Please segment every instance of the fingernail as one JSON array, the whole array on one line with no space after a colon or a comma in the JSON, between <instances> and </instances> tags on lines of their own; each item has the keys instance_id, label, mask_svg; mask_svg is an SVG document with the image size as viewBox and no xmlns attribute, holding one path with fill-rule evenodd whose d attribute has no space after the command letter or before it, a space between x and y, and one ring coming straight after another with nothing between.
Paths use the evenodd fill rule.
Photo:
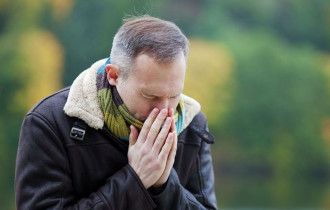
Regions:
<instances>
[{"instance_id":1,"label":"fingernail","mask_svg":"<svg viewBox=\"0 0 330 210\"><path fill-rule=\"evenodd\" d=\"M156 108L154 108L150 114L154 115L154 116L158 113L158 109Z\"/></svg>"},{"instance_id":2,"label":"fingernail","mask_svg":"<svg viewBox=\"0 0 330 210\"><path fill-rule=\"evenodd\" d=\"M161 112L163 114L167 114L167 110L166 109L162 109Z\"/></svg>"}]
</instances>

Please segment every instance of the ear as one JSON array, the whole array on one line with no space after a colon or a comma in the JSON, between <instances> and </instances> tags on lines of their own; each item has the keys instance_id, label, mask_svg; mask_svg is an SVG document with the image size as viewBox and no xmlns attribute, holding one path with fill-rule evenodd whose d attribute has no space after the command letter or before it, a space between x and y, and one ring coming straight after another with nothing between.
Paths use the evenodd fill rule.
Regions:
<instances>
[{"instance_id":1,"label":"ear","mask_svg":"<svg viewBox=\"0 0 330 210\"><path fill-rule=\"evenodd\" d=\"M117 65L111 64L107 64L106 67L107 74L107 78L109 82L110 85L115 86L118 84L119 71L119 67Z\"/></svg>"}]
</instances>

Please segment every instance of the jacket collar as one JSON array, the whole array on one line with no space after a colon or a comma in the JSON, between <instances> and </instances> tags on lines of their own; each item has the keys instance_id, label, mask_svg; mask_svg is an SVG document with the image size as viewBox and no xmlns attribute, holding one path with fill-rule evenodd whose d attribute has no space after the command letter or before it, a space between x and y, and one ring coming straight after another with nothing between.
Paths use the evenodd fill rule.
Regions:
<instances>
[{"instance_id":1,"label":"jacket collar","mask_svg":"<svg viewBox=\"0 0 330 210\"><path fill-rule=\"evenodd\" d=\"M103 59L96 62L89 68L81 73L74 81L70 89L67 101L64 107L64 111L68 116L72 117L76 117L82 120L87 123L91 127L97 129L102 129L104 125L104 116L99 106L97 95L96 78L97 72L100 66L105 63L106 59ZM185 112L185 116L183 124L183 130L187 127L195 116L200 112L201 108L199 103L195 100L183 94L182 93L182 97L184 101Z\"/></svg>"}]
</instances>

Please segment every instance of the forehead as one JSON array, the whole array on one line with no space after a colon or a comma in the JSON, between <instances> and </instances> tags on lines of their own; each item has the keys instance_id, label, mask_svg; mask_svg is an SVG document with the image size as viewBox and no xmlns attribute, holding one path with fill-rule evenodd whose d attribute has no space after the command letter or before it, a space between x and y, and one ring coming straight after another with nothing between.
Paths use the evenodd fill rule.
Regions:
<instances>
[{"instance_id":1,"label":"forehead","mask_svg":"<svg viewBox=\"0 0 330 210\"><path fill-rule=\"evenodd\" d=\"M142 54L136 57L135 62L134 73L129 77L136 87L142 90L150 92L166 92L164 93L173 92L181 92L183 88L185 74L186 68L186 63L183 54L181 55L171 63L159 63L149 56L144 54Z\"/></svg>"}]
</instances>

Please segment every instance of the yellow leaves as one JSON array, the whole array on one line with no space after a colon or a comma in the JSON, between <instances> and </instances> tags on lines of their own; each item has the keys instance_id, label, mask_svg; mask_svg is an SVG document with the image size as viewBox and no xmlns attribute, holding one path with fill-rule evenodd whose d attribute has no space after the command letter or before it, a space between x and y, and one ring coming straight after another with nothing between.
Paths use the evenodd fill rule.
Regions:
<instances>
[{"instance_id":1,"label":"yellow leaves","mask_svg":"<svg viewBox=\"0 0 330 210\"><path fill-rule=\"evenodd\" d=\"M230 54L225 47L216 42L212 42L193 39L190 39L190 51L188 57L184 93L196 99L201 103L203 112L206 114L210 123L218 123L227 111L228 110L230 95L229 90L230 78L232 71L232 60Z\"/></svg>"},{"instance_id":2,"label":"yellow leaves","mask_svg":"<svg viewBox=\"0 0 330 210\"><path fill-rule=\"evenodd\" d=\"M36 0L24 0L19 3L20 8L25 9L21 12L25 12L24 11L31 13L30 12L36 13L39 15L40 12L45 9L45 4L49 3L54 12L54 15L58 18L63 18L70 13L73 6L74 0L50 0L46 1ZM1 2L0 0L0 4L1 6ZM4 1L9 1L7 0L6 0Z\"/></svg>"},{"instance_id":3,"label":"yellow leaves","mask_svg":"<svg viewBox=\"0 0 330 210\"><path fill-rule=\"evenodd\" d=\"M55 20L61 20L67 17L71 11L74 3L74 0L49 0L51 5L52 5L53 12L53 16Z\"/></svg>"},{"instance_id":4,"label":"yellow leaves","mask_svg":"<svg viewBox=\"0 0 330 210\"><path fill-rule=\"evenodd\" d=\"M329 146L330 148L330 118L326 118L322 123L322 125L321 129L322 135L324 139Z\"/></svg>"},{"instance_id":5,"label":"yellow leaves","mask_svg":"<svg viewBox=\"0 0 330 210\"><path fill-rule=\"evenodd\" d=\"M0 13L2 11L9 10L10 16L10 26L11 30L18 31L24 31L36 26L39 24L41 19L45 17L43 16L50 11L52 13L54 20L64 20L70 13L74 3L74 0L26 0L16 1L0 0Z\"/></svg>"},{"instance_id":6,"label":"yellow leaves","mask_svg":"<svg viewBox=\"0 0 330 210\"><path fill-rule=\"evenodd\" d=\"M44 97L60 89L62 85L61 82L61 75L63 67L63 49L53 35L47 31L37 30L33 30L22 34L18 43L19 51L23 60L23 68L16 70L21 74L26 76L26 88L16 95L16 102L27 109L31 108L35 103Z\"/></svg>"}]
</instances>

